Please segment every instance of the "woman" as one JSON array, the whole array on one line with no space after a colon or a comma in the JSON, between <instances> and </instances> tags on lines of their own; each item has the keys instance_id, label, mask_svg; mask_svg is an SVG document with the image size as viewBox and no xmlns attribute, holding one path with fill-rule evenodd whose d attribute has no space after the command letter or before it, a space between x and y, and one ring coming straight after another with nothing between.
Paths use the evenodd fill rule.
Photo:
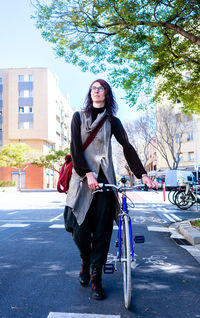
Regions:
<instances>
[{"instance_id":1,"label":"woman","mask_svg":"<svg viewBox=\"0 0 200 318\"><path fill-rule=\"evenodd\" d=\"M117 106L111 89L108 83L102 79L98 79L91 84L86 99L85 108L80 112L75 112L72 119L71 128L71 152L73 163L73 169L66 201L66 205L64 214L66 226L71 228L73 238L80 252L82 264L79 276L79 281L82 286L88 286L90 279L90 265L92 269L91 283L92 291L92 299L101 300L105 298L105 294L102 285L102 267L106 262L113 226L113 221L119 210L119 204L116 195L112 192L93 193L94 190L98 189L98 183L116 183L112 159L111 140L111 136L114 135L118 142L122 145L125 157L133 173L151 188L157 187L156 183L149 179L139 158L135 150L129 142L127 135L119 119L114 116L117 110ZM82 149L82 145L104 116L108 117L94 139L83 153Z\"/></svg>"}]
</instances>

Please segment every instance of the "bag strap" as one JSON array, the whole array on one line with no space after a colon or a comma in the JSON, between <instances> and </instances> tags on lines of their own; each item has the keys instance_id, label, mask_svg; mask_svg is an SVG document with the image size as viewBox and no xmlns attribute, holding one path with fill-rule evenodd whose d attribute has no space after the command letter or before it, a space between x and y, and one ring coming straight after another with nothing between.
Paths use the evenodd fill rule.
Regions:
<instances>
[{"instance_id":1,"label":"bag strap","mask_svg":"<svg viewBox=\"0 0 200 318\"><path fill-rule=\"evenodd\" d=\"M93 140L97 134L100 129L103 125L107 118L107 116L105 116L99 123L94 130L88 137L84 143L82 147L83 152L89 145Z\"/></svg>"}]
</instances>

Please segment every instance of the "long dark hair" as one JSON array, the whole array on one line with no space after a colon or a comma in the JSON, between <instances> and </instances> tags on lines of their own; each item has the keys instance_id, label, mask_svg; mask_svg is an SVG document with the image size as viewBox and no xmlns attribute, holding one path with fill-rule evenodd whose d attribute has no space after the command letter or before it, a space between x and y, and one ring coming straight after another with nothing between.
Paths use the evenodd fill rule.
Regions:
<instances>
[{"instance_id":1,"label":"long dark hair","mask_svg":"<svg viewBox=\"0 0 200 318\"><path fill-rule=\"evenodd\" d=\"M105 88L105 107L110 117L114 116L117 113L118 107L114 96L112 92L112 90L110 86L105 80L101 79L96 79L98 80L93 81L91 85L90 86L88 93L85 100L85 106L83 110L88 114L89 114L91 109L93 105L93 102L91 96L91 88L93 84L97 82L102 86Z\"/></svg>"}]
</instances>

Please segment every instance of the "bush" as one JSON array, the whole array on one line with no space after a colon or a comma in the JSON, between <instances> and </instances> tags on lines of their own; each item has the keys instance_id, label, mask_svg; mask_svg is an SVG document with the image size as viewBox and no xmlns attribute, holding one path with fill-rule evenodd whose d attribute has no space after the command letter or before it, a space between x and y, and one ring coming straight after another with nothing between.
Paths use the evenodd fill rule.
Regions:
<instances>
[{"instance_id":1,"label":"bush","mask_svg":"<svg viewBox=\"0 0 200 318\"><path fill-rule=\"evenodd\" d=\"M0 180L0 187L15 187L16 185L16 181L12 180Z\"/></svg>"}]
</instances>

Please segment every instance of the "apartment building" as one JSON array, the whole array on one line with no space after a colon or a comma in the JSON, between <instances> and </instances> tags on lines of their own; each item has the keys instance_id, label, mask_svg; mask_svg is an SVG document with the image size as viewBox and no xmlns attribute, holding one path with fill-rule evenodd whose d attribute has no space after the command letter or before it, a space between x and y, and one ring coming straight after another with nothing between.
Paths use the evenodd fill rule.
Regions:
<instances>
[{"instance_id":1,"label":"apartment building","mask_svg":"<svg viewBox=\"0 0 200 318\"><path fill-rule=\"evenodd\" d=\"M5 145L14 142L22 142L27 144L38 153L45 154L52 149L63 149L69 146L70 138L70 131L69 127L73 111L69 105L67 98L62 95L58 86L58 79L56 75L52 74L48 68L15 68L11 69L0 69L0 149ZM53 170L32 166L28 166L24 171L22 177L22 187L32 189L42 189L55 187L57 176L55 176ZM16 169L6 168L0 167L0 180L18 180Z\"/></svg>"},{"instance_id":2,"label":"apartment building","mask_svg":"<svg viewBox=\"0 0 200 318\"><path fill-rule=\"evenodd\" d=\"M181 103L178 101L174 106L173 110L170 111L174 113L172 117L168 116L168 120L173 120L173 124L175 128L171 136L174 140L174 146L173 144L174 153L176 158L179 162L178 169L189 170L193 171L197 169L200 165L200 116L193 115L187 116L181 113ZM158 150L156 152L156 161L157 171L165 171L169 168L166 161ZM163 142L163 145L166 151L167 157L172 168L173 159L168 149L168 145ZM160 108L167 105L166 99L164 103L157 106L157 124L159 121L159 117L158 113ZM150 157L149 160L150 163Z\"/></svg>"}]
</instances>

